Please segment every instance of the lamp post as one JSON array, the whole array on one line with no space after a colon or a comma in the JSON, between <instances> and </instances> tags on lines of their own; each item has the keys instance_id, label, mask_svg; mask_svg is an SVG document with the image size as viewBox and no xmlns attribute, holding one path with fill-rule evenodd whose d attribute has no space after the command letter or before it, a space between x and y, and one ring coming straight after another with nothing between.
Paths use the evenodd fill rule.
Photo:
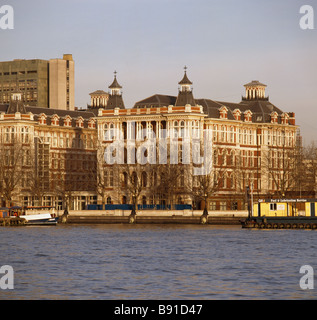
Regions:
<instances>
[{"instance_id":1,"label":"lamp post","mask_svg":"<svg viewBox=\"0 0 317 320\"><path fill-rule=\"evenodd\" d=\"M132 198L133 202L133 206L132 211L131 213L135 215L136 213L136 195L133 195Z\"/></svg>"},{"instance_id":2,"label":"lamp post","mask_svg":"<svg viewBox=\"0 0 317 320\"><path fill-rule=\"evenodd\" d=\"M207 202L207 198L208 196L206 192L204 195L205 204L204 208L203 215L207 216L208 215Z\"/></svg>"},{"instance_id":3,"label":"lamp post","mask_svg":"<svg viewBox=\"0 0 317 320\"><path fill-rule=\"evenodd\" d=\"M136 221L136 197L134 194L132 197L133 205L133 207L130 215L129 216L129 222L130 224L134 224Z\"/></svg>"},{"instance_id":4,"label":"lamp post","mask_svg":"<svg viewBox=\"0 0 317 320\"><path fill-rule=\"evenodd\" d=\"M204 195L205 202L205 206L203 212L203 213L200 218L200 224L207 224L208 222L208 217L207 202L207 196L208 196L206 192Z\"/></svg>"},{"instance_id":5,"label":"lamp post","mask_svg":"<svg viewBox=\"0 0 317 320\"><path fill-rule=\"evenodd\" d=\"M246 197L248 212L248 219L252 218L251 217L250 202L250 193L249 195L250 187L248 186L246 186Z\"/></svg>"}]
</instances>

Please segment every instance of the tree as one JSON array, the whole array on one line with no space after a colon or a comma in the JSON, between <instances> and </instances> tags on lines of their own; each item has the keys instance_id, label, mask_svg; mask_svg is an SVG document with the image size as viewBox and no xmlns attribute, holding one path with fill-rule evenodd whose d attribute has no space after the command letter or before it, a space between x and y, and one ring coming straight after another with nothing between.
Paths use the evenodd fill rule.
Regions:
<instances>
[{"instance_id":1,"label":"tree","mask_svg":"<svg viewBox=\"0 0 317 320\"><path fill-rule=\"evenodd\" d=\"M31 154L26 153L26 151L30 152L30 150L26 150L27 146L23 146L21 142L13 138L10 144L6 144L2 142L0 148L0 191L3 198L6 206L10 206L14 195L18 193L18 189L22 186L21 182L25 181L25 173L24 168L26 164L27 158L25 158Z\"/></svg>"},{"instance_id":2,"label":"tree","mask_svg":"<svg viewBox=\"0 0 317 320\"><path fill-rule=\"evenodd\" d=\"M312 143L303 148L303 159L305 174L303 175L304 181L303 190L307 195L311 196L315 196L317 191L317 147L315 142L310 142Z\"/></svg>"},{"instance_id":3,"label":"tree","mask_svg":"<svg viewBox=\"0 0 317 320\"><path fill-rule=\"evenodd\" d=\"M121 173L121 185L122 189L126 191L128 196L131 200L134 208L135 209L139 201L139 198L143 190L147 188L148 182L148 175L149 167L148 165L134 164L122 164L124 165L119 165Z\"/></svg>"},{"instance_id":4,"label":"tree","mask_svg":"<svg viewBox=\"0 0 317 320\"><path fill-rule=\"evenodd\" d=\"M201 175L193 175L192 178L193 182L192 185L192 197L195 203L202 202L204 203L204 213L207 214L208 210L208 199L209 199L223 188L227 183L227 173L229 172L226 159L226 155L223 149L215 146L213 150L212 158L210 162L208 169L205 174Z\"/></svg>"},{"instance_id":5,"label":"tree","mask_svg":"<svg viewBox=\"0 0 317 320\"><path fill-rule=\"evenodd\" d=\"M172 210L174 204L180 204L179 201L183 202L186 197L190 195L191 187L191 182L189 178L191 176L189 172L189 165L177 164L172 164L168 163L166 164L160 164L156 165L153 181L151 188L151 193L154 199L160 202L160 204L169 206Z\"/></svg>"},{"instance_id":6,"label":"tree","mask_svg":"<svg viewBox=\"0 0 317 320\"><path fill-rule=\"evenodd\" d=\"M268 193L275 193L279 198L288 197L301 197L306 181L306 168L303 155L303 149L301 146L291 147L287 147L283 144L282 148L277 148L271 147L263 158L263 162L268 180Z\"/></svg>"}]
</instances>

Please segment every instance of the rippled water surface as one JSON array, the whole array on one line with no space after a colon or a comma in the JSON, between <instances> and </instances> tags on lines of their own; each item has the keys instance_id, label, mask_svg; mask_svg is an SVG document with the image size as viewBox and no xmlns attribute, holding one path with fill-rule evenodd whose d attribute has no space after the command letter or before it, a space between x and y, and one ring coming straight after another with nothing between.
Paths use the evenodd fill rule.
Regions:
<instances>
[{"instance_id":1,"label":"rippled water surface","mask_svg":"<svg viewBox=\"0 0 317 320\"><path fill-rule=\"evenodd\" d=\"M11 265L14 270L14 290L0 290L0 299L315 299L317 295L317 288L313 290L301 290L298 282L302 276L299 272L301 265L310 265L317 269L317 231L295 230L248 230L235 226L112 225L59 225L55 227L0 227L0 265Z\"/></svg>"}]
</instances>

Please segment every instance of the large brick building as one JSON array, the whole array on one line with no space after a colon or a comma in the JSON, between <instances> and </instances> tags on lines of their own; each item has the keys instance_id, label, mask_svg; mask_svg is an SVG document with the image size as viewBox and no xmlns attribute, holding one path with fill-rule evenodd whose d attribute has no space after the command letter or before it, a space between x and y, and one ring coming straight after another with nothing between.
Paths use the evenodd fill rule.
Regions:
<instances>
[{"instance_id":1,"label":"large brick building","mask_svg":"<svg viewBox=\"0 0 317 320\"><path fill-rule=\"evenodd\" d=\"M198 99L193 95L192 84L185 69L184 77L179 83L178 95L172 96L156 94L138 102L131 108L125 108L120 86L115 75L109 93L97 92L92 97L92 107L84 111L76 111L24 106L20 91L12 92L10 104L0 105L0 131L2 162L2 182L0 190L2 198L22 205L39 203L53 205L62 208L67 201L70 209L83 209L89 203L131 203L135 201L145 205L155 205L190 204L197 208L202 208L207 200L209 210L245 209L245 187L252 187L254 195L258 197L293 191L295 187L289 182L291 175L285 169L295 165L290 160L296 146L296 134L295 115L291 112L284 112L271 103L265 93L265 85L257 81L245 84L245 95L240 103L223 102L206 99ZM202 159L211 159L211 168L203 174L196 175L192 172L203 164L194 161L197 151ZM166 162L160 162L161 139L166 150ZM107 151L115 162L107 161ZM206 188L207 175L212 181ZM206 132L212 134L207 141ZM121 146L113 148L119 140ZM187 148L183 148L185 140Z\"/></svg>"}]
</instances>

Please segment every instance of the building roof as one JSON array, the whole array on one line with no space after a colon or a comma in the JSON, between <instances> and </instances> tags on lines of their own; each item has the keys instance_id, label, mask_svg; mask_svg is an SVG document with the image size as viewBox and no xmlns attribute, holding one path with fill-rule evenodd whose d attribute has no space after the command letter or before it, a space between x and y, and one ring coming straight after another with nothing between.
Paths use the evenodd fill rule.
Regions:
<instances>
[{"instance_id":1,"label":"building roof","mask_svg":"<svg viewBox=\"0 0 317 320\"><path fill-rule=\"evenodd\" d=\"M255 86L253 87L258 86L262 86L266 87L268 86L264 84L259 82L258 80L254 80L249 83L244 85L246 87Z\"/></svg>"},{"instance_id":2,"label":"building roof","mask_svg":"<svg viewBox=\"0 0 317 320\"><path fill-rule=\"evenodd\" d=\"M175 106L184 106L188 104L195 106L196 104L192 91L179 91L179 93L177 99L175 103Z\"/></svg>"},{"instance_id":3,"label":"building roof","mask_svg":"<svg viewBox=\"0 0 317 320\"><path fill-rule=\"evenodd\" d=\"M93 92L88 95L108 95L108 93L102 90L97 90Z\"/></svg>"},{"instance_id":4,"label":"building roof","mask_svg":"<svg viewBox=\"0 0 317 320\"><path fill-rule=\"evenodd\" d=\"M112 109L117 108L124 109L125 107L123 99L121 94L110 94L109 97L107 104L105 108L106 109Z\"/></svg>"},{"instance_id":5,"label":"building roof","mask_svg":"<svg viewBox=\"0 0 317 320\"><path fill-rule=\"evenodd\" d=\"M34 120L37 121L42 113L48 116L47 122L48 126L51 123L50 120L51 117L56 114L57 115L61 118L65 118L67 115L71 117L73 122L74 127L75 125L76 119L80 117L84 118L84 127L87 127L87 124L88 120L97 116L97 111L95 112L84 110L79 110L73 111L67 110L53 109L36 107L28 106L24 106L25 110L25 113L32 113L34 116ZM3 104L1 105L0 106L0 112L8 113L9 109L9 105L7 104ZM62 125L62 121L60 121L60 125Z\"/></svg>"},{"instance_id":6,"label":"building roof","mask_svg":"<svg viewBox=\"0 0 317 320\"><path fill-rule=\"evenodd\" d=\"M224 106L229 110L227 115L229 120L235 120L233 112L235 109L239 109L241 112L241 120L245 119L243 113L249 109L252 113L252 122L270 122L271 118L270 117L271 113L275 111L279 116L284 112L278 108L274 105L268 101L261 100L245 101L238 103L219 101L208 99L195 99L194 105L198 104L202 106L204 113L208 115L209 118L219 118L219 109ZM134 108L156 108L171 105L176 105L177 96L156 94L143 100L141 100L135 103Z\"/></svg>"},{"instance_id":7,"label":"building roof","mask_svg":"<svg viewBox=\"0 0 317 320\"><path fill-rule=\"evenodd\" d=\"M123 87L121 86L120 86L117 80L116 75L115 76L113 82L109 87L111 89L119 89L117 88L121 89Z\"/></svg>"},{"instance_id":8,"label":"building roof","mask_svg":"<svg viewBox=\"0 0 317 320\"><path fill-rule=\"evenodd\" d=\"M185 70L184 75L183 79L178 83L181 85L192 85L192 82L188 79L186 71Z\"/></svg>"},{"instance_id":9,"label":"building roof","mask_svg":"<svg viewBox=\"0 0 317 320\"><path fill-rule=\"evenodd\" d=\"M9 106L6 112L8 114L16 114L14 113L18 112L22 114L26 114L26 110L23 101L19 100L13 100L11 99Z\"/></svg>"},{"instance_id":10,"label":"building roof","mask_svg":"<svg viewBox=\"0 0 317 320\"><path fill-rule=\"evenodd\" d=\"M73 110L75 111L67 110L53 109L47 108L43 108L27 106L25 107L27 112L30 112L35 115L39 115L43 113L49 116L56 114L61 117L64 117L68 115L73 118L82 117L85 119L88 119L92 117L95 117L95 115L92 111L88 111L84 110L83 111L79 110Z\"/></svg>"},{"instance_id":11,"label":"building roof","mask_svg":"<svg viewBox=\"0 0 317 320\"><path fill-rule=\"evenodd\" d=\"M176 97L167 95L156 94L154 95L149 97L143 100L139 101L135 103L134 108L157 108L170 105L175 105L176 99Z\"/></svg>"}]
</instances>

